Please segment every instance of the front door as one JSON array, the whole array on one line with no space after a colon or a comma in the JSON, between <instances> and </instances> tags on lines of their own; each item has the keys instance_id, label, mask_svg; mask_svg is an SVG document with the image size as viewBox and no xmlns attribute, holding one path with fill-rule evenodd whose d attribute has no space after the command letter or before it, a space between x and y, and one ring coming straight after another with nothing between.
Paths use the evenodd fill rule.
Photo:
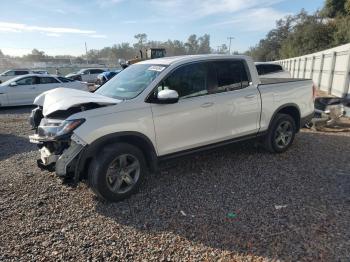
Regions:
<instances>
[{"instance_id":1,"label":"front door","mask_svg":"<svg viewBox=\"0 0 350 262\"><path fill-rule=\"evenodd\" d=\"M185 65L172 72L159 86L155 92L165 89L169 89L176 90L179 95L179 101L174 104L152 104L152 110L154 122L158 152L159 155L165 155L180 151L205 145L215 141L216 137L217 121L217 115L215 102L212 96L208 94L208 85L212 82L208 78L208 68L207 63L193 63L195 64Z\"/></svg>"},{"instance_id":2,"label":"front door","mask_svg":"<svg viewBox=\"0 0 350 262\"><path fill-rule=\"evenodd\" d=\"M37 77L33 76L28 76L30 77L25 77L18 80L14 82L16 84L7 86L8 94L9 105L29 105L33 104L34 100L38 93Z\"/></svg>"}]
</instances>

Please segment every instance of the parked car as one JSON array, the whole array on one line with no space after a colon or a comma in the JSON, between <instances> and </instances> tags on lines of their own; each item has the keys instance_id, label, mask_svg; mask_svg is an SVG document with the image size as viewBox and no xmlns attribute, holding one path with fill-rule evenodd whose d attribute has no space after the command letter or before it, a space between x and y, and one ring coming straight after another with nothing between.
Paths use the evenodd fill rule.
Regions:
<instances>
[{"instance_id":1,"label":"parked car","mask_svg":"<svg viewBox=\"0 0 350 262\"><path fill-rule=\"evenodd\" d=\"M2 83L10 79L14 78L18 76L27 74L31 73L31 71L27 69L11 69L13 70L8 70L0 74L0 83Z\"/></svg>"},{"instance_id":2,"label":"parked car","mask_svg":"<svg viewBox=\"0 0 350 262\"><path fill-rule=\"evenodd\" d=\"M84 83L68 79L63 77L57 76L37 74L28 74L26 75L20 76L0 84L0 107L5 106L32 105L33 104L35 97L44 92L58 87L62 87L84 91L88 91L88 86Z\"/></svg>"},{"instance_id":3,"label":"parked car","mask_svg":"<svg viewBox=\"0 0 350 262\"><path fill-rule=\"evenodd\" d=\"M114 71L107 71L102 73L97 76L97 80L96 80L95 84L99 86L102 85L111 79L116 75L122 71L123 70L116 70Z\"/></svg>"},{"instance_id":4,"label":"parked car","mask_svg":"<svg viewBox=\"0 0 350 262\"><path fill-rule=\"evenodd\" d=\"M98 75L106 71L106 70L98 68L88 68L86 69L82 69L77 72L66 75L66 78L71 78L69 79L75 80L92 83L95 83L96 80Z\"/></svg>"},{"instance_id":5,"label":"parked car","mask_svg":"<svg viewBox=\"0 0 350 262\"><path fill-rule=\"evenodd\" d=\"M283 66L280 65L275 63L267 62L257 62L255 63L259 77L268 78L291 78L291 76L290 72L284 69Z\"/></svg>"},{"instance_id":6,"label":"parked car","mask_svg":"<svg viewBox=\"0 0 350 262\"><path fill-rule=\"evenodd\" d=\"M242 56L216 55L197 55L191 56L169 57L145 61L132 65L121 72L93 93L64 89L56 89L36 97L35 104L39 106L33 110L30 118L35 134L30 136L30 141L39 145L41 156L37 163L42 168L55 171L58 176L76 182L82 179L87 179L94 192L101 198L113 201L124 199L136 191L147 172L156 170L158 162L166 159L247 139L258 139L269 152L284 153L292 144L296 134L302 126L312 118L314 112L313 91L313 84L311 80L292 79L259 79L255 65L250 57Z\"/></svg>"}]
</instances>

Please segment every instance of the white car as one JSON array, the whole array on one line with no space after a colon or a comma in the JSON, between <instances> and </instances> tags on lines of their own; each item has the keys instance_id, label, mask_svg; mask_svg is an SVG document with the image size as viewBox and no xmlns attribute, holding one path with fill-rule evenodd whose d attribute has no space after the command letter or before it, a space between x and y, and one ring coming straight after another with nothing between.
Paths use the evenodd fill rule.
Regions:
<instances>
[{"instance_id":1,"label":"white car","mask_svg":"<svg viewBox=\"0 0 350 262\"><path fill-rule=\"evenodd\" d=\"M269 152L283 153L292 145L295 135L304 124L311 120L314 112L314 103L313 98L314 88L311 80L293 79L259 79L255 66L251 58L244 56L212 55L191 56L169 57L144 61L130 66L118 74L93 93L64 89L56 89L38 96L34 103L39 106L31 112L30 122L37 133L29 137L32 143L37 143L40 149L41 157L37 162L39 167L56 171L57 175L74 182L87 179L94 192L100 197L112 201L117 201L129 196L137 189L147 172L156 170L158 162L166 159L247 139L258 139Z\"/></svg>"},{"instance_id":2,"label":"white car","mask_svg":"<svg viewBox=\"0 0 350 262\"><path fill-rule=\"evenodd\" d=\"M0 107L5 106L32 105L34 101L35 97L44 92L60 87L75 89L84 91L88 91L88 88L86 84L81 82L75 81L64 77L48 75L36 74L28 74L8 80L0 85Z\"/></svg>"},{"instance_id":3,"label":"white car","mask_svg":"<svg viewBox=\"0 0 350 262\"><path fill-rule=\"evenodd\" d=\"M290 72L283 68L284 67L280 65L275 63L267 62L257 62L255 63L259 77L264 78L291 78L291 76Z\"/></svg>"},{"instance_id":4,"label":"white car","mask_svg":"<svg viewBox=\"0 0 350 262\"><path fill-rule=\"evenodd\" d=\"M87 69L82 69L77 72L66 75L66 77L71 79L86 82L91 83L95 83L95 82L97 79L98 75L106 71L106 70L99 68L85 68Z\"/></svg>"},{"instance_id":5,"label":"white car","mask_svg":"<svg viewBox=\"0 0 350 262\"><path fill-rule=\"evenodd\" d=\"M13 78L23 75L30 74L31 72L30 70L26 69L11 69L13 70L8 70L0 74L0 83L2 83Z\"/></svg>"}]
</instances>

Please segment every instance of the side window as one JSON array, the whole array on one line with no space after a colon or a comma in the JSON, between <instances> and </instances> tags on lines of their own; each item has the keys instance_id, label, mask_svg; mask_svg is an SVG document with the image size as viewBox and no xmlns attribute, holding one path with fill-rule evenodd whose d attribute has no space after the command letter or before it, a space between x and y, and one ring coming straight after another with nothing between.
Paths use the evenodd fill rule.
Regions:
<instances>
[{"instance_id":1,"label":"side window","mask_svg":"<svg viewBox=\"0 0 350 262\"><path fill-rule=\"evenodd\" d=\"M158 91L165 89L170 89L174 90L178 92L180 98L186 98L199 96L208 94L207 87L207 63L195 63L197 64L186 65L179 68L174 71L170 76L166 78L166 80L162 82L161 86L159 86Z\"/></svg>"},{"instance_id":2,"label":"side window","mask_svg":"<svg viewBox=\"0 0 350 262\"><path fill-rule=\"evenodd\" d=\"M283 70L282 66L278 65L272 65L272 71L270 72L276 72L283 71Z\"/></svg>"},{"instance_id":3,"label":"side window","mask_svg":"<svg viewBox=\"0 0 350 262\"><path fill-rule=\"evenodd\" d=\"M59 81L52 77L40 77L40 82L38 83L42 84L46 84L59 83Z\"/></svg>"},{"instance_id":4,"label":"side window","mask_svg":"<svg viewBox=\"0 0 350 262\"><path fill-rule=\"evenodd\" d=\"M91 69L90 72L90 74L99 74L103 72L104 72L104 70L98 69Z\"/></svg>"},{"instance_id":5,"label":"side window","mask_svg":"<svg viewBox=\"0 0 350 262\"><path fill-rule=\"evenodd\" d=\"M30 73L27 71L15 71L15 75L24 75Z\"/></svg>"},{"instance_id":6,"label":"side window","mask_svg":"<svg viewBox=\"0 0 350 262\"><path fill-rule=\"evenodd\" d=\"M260 65L256 65L256 70L257 68L258 75L262 75L266 74L265 70L265 66L261 64Z\"/></svg>"},{"instance_id":7,"label":"side window","mask_svg":"<svg viewBox=\"0 0 350 262\"><path fill-rule=\"evenodd\" d=\"M267 74L274 73L281 71L283 71L283 70L282 66L275 64L261 64L256 66L259 75L263 75Z\"/></svg>"},{"instance_id":8,"label":"side window","mask_svg":"<svg viewBox=\"0 0 350 262\"><path fill-rule=\"evenodd\" d=\"M5 75L8 76L15 76L15 71L8 71L8 73L7 71Z\"/></svg>"},{"instance_id":9,"label":"side window","mask_svg":"<svg viewBox=\"0 0 350 262\"><path fill-rule=\"evenodd\" d=\"M245 67L243 61L220 61L218 62L214 62L214 66L216 70L217 78L217 82L216 93L236 90L244 88L249 86L249 78Z\"/></svg>"},{"instance_id":10,"label":"side window","mask_svg":"<svg viewBox=\"0 0 350 262\"><path fill-rule=\"evenodd\" d=\"M16 81L16 84L19 85L32 85L36 84L35 77L26 77L24 78L23 78L19 80Z\"/></svg>"}]
</instances>

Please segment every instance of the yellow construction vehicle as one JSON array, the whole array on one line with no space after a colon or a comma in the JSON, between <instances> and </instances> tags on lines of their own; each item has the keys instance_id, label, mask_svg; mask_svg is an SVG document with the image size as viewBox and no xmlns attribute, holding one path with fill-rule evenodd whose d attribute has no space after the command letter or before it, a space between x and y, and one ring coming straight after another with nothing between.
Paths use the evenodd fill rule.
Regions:
<instances>
[{"instance_id":1,"label":"yellow construction vehicle","mask_svg":"<svg viewBox=\"0 0 350 262\"><path fill-rule=\"evenodd\" d=\"M165 57L166 53L166 52L165 48L147 48L145 54L146 52L146 56L145 57L142 50L140 50L140 56L141 57L137 56L133 59L128 60L126 63L128 65L134 64L141 61L151 59L160 58Z\"/></svg>"}]
</instances>

